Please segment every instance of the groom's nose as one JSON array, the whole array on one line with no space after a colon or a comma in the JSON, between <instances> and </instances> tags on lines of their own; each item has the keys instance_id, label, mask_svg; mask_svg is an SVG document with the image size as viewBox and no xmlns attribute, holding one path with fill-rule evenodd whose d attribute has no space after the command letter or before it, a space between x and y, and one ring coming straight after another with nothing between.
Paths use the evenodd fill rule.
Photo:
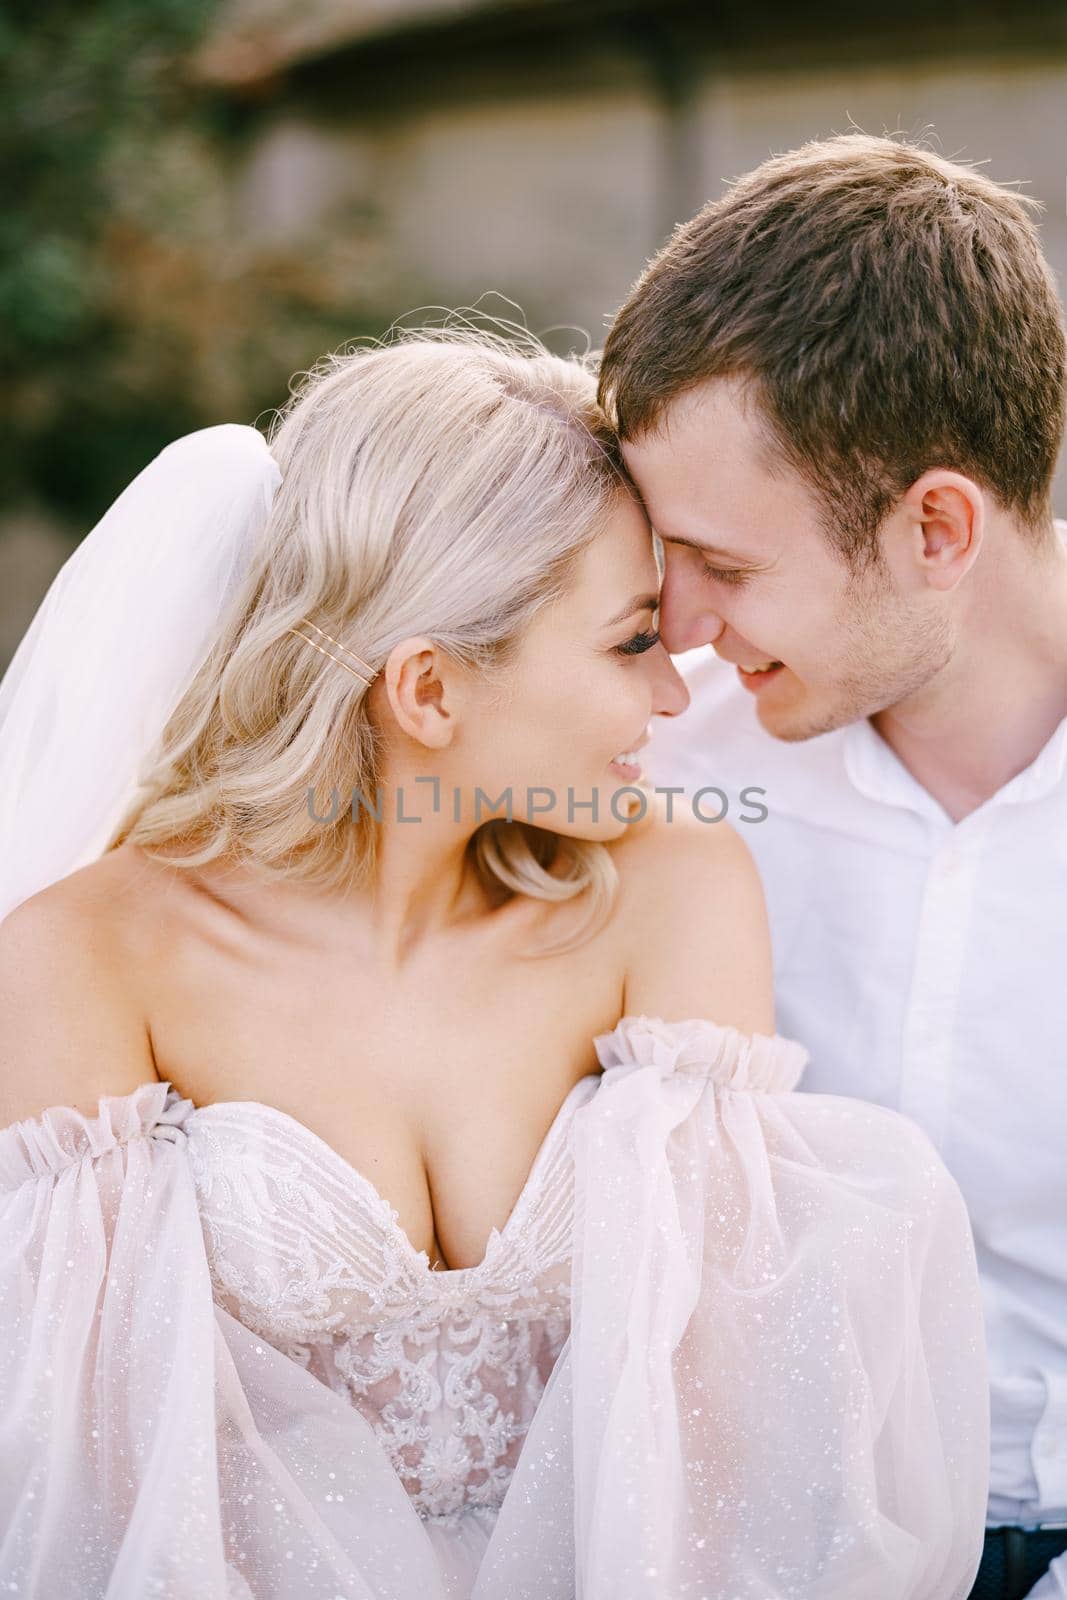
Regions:
<instances>
[{"instance_id":1,"label":"groom's nose","mask_svg":"<svg viewBox=\"0 0 1067 1600\"><path fill-rule=\"evenodd\" d=\"M699 592L696 580L675 568L672 573L669 557L666 562L660 594L659 629L661 639L670 655L678 654L705 644L714 644L724 630L724 620L708 606L707 595Z\"/></svg>"}]
</instances>

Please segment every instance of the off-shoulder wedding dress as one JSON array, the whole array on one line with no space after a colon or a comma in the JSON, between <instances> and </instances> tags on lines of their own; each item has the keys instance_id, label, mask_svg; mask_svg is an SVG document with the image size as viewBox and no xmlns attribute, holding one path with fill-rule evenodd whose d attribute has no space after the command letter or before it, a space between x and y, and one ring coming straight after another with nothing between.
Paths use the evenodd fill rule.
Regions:
<instances>
[{"instance_id":1,"label":"off-shoulder wedding dress","mask_svg":"<svg viewBox=\"0 0 1067 1600\"><path fill-rule=\"evenodd\" d=\"M595 1041L602 1072L579 1080L561 1106L511 1216L474 1267L442 1272L414 1249L375 1186L292 1116L252 1101L195 1106L162 1081L101 1101L95 1117L58 1106L0 1132L3 1209L0 1593L45 1600L566 1600L954 1600L967 1594L981 1551L986 1489L987 1397L977 1280L968 1221L957 1189L925 1135L895 1112L841 1098L791 1093L807 1058L799 1044L714 1025L629 1016Z\"/></svg>"}]
</instances>

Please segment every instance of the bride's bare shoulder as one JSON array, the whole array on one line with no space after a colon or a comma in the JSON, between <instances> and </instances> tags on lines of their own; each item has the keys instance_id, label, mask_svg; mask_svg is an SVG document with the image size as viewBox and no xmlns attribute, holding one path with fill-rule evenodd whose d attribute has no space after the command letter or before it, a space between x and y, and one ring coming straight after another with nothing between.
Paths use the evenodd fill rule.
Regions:
<instances>
[{"instance_id":1,"label":"bride's bare shoulder","mask_svg":"<svg viewBox=\"0 0 1067 1600\"><path fill-rule=\"evenodd\" d=\"M739 829L726 821L713 822L700 820L683 798L656 791L649 796L643 816L609 845L623 884L634 884L634 892L644 892L650 882L676 881L680 889L693 895L707 891L709 876L722 888L748 878L758 882L754 861Z\"/></svg>"},{"instance_id":2,"label":"bride's bare shoulder","mask_svg":"<svg viewBox=\"0 0 1067 1600\"><path fill-rule=\"evenodd\" d=\"M157 1078L137 975L137 929L130 909L136 905L136 878L146 870L134 852L115 851L28 898L0 923L0 1128L54 1106L68 1105L93 1115L101 1095L123 1095Z\"/></svg>"},{"instance_id":3,"label":"bride's bare shoulder","mask_svg":"<svg viewBox=\"0 0 1067 1600\"><path fill-rule=\"evenodd\" d=\"M739 829L726 821L701 822L680 797L652 796L644 819L610 846L620 879L618 913L626 949L625 1007L629 1014L661 1015L669 1021L702 1015L749 1032L774 1032L773 989L770 937L762 883L752 854Z\"/></svg>"}]
</instances>

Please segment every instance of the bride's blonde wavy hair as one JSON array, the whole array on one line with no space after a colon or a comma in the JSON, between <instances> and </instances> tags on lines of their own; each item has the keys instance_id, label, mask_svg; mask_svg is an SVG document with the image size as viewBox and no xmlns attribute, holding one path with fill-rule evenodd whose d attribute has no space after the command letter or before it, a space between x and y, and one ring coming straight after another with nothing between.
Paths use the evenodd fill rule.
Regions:
<instances>
[{"instance_id":1,"label":"bride's blonde wavy hair","mask_svg":"<svg viewBox=\"0 0 1067 1600\"><path fill-rule=\"evenodd\" d=\"M292 878L342 892L371 881L377 857L378 827L366 807L342 808L330 824L312 817L308 791L375 797L381 782L382 740L369 712L366 686L288 631L307 617L378 670L396 643L416 633L430 636L454 659L489 677L511 660L533 618L565 595L576 565L627 483L614 432L595 400L596 381L584 359L557 357L521 329L502 334L468 327L400 331L388 343L343 350L316 364L271 423L268 442L283 476L250 569L222 618L218 637L141 773L142 791L107 847L129 841L177 866L196 867L230 853L263 875ZM587 896L590 912L570 937L539 947L537 954L560 953L587 939L607 919L617 891L616 869L605 846L497 817L482 823L467 847L473 867L487 888L554 902Z\"/></svg>"}]
</instances>

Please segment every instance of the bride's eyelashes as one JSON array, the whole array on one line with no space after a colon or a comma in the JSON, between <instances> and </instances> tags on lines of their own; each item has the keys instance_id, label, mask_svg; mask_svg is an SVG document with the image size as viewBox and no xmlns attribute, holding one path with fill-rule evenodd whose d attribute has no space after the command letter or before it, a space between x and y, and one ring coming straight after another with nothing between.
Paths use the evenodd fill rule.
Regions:
<instances>
[{"instance_id":1,"label":"bride's eyelashes","mask_svg":"<svg viewBox=\"0 0 1067 1600\"><path fill-rule=\"evenodd\" d=\"M619 646L614 647L616 655L629 656L641 654L655 646L659 639L659 630L651 632L647 631L639 633Z\"/></svg>"}]
</instances>

